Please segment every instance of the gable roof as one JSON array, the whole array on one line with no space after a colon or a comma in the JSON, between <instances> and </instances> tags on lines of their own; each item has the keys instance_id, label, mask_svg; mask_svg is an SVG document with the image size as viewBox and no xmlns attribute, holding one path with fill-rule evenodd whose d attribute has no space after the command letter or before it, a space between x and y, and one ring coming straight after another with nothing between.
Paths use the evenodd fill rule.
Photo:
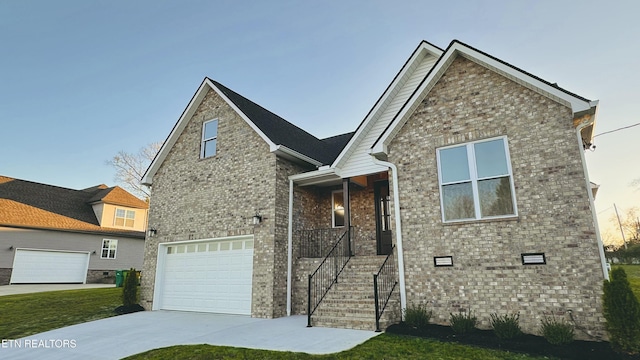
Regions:
<instances>
[{"instance_id":1,"label":"gable roof","mask_svg":"<svg viewBox=\"0 0 640 360\"><path fill-rule=\"evenodd\" d=\"M515 82L529 89L571 108L574 115L588 113L594 114L599 101L592 101L573 93L523 70L508 63L457 40L453 40L438 61L426 76L416 90L403 106L371 147L371 154L381 154L386 153L386 147L388 143L397 133L408 118L437 82L457 56L461 56L506 77ZM594 121L592 116L590 121Z\"/></svg>"},{"instance_id":2,"label":"gable roof","mask_svg":"<svg viewBox=\"0 0 640 360\"><path fill-rule=\"evenodd\" d=\"M209 89L215 91L270 147L270 151L278 155L291 160L305 163L315 166L331 163L337 155L335 150L330 143L319 139L270 111L221 84L206 77L183 112L158 153L141 179L141 183L148 185L152 184L153 177L202 101Z\"/></svg>"},{"instance_id":3,"label":"gable roof","mask_svg":"<svg viewBox=\"0 0 640 360\"><path fill-rule=\"evenodd\" d=\"M0 177L0 226L17 227L93 233L108 234L140 238L144 238L144 232L102 227L96 217L91 204L104 199L112 198L117 200L118 205L129 206L124 203L131 204L138 208L147 208L147 204L118 187L103 189L99 186L81 190L76 190L1 176ZM126 199L126 196L137 199Z\"/></svg>"}]
</instances>

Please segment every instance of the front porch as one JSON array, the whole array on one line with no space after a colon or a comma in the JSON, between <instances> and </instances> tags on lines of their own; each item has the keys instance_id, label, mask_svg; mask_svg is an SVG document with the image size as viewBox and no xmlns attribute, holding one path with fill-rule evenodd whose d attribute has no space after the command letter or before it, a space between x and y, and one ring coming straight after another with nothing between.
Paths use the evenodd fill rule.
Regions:
<instances>
[{"instance_id":1,"label":"front porch","mask_svg":"<svg viewBox=\"0 0 640 360\"><path fill-rule=\"evenodd\" d=\"M383 327L401 320L397 269L392 242L392 222L388 173L382 172L371 175L316 184L302 184L295 187L293 204L292 239L293 260L292 273L292 314L314 314L309 320L311 326L334 327L373 330L377 328L377 319ZM375 292L373 274L378 274L379 289Z\"/></svg>"}]
</instances>

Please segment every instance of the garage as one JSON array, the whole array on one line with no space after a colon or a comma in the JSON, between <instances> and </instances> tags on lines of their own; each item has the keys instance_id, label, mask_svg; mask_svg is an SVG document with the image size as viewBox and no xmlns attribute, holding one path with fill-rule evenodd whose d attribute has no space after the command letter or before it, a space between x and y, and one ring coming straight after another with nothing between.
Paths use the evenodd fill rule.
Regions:
<instances>
[{"instance_id":1,"label":"garage","mask_svg":"<svg viewBox=\"0 0 640 360\"><path fill-rule=\"evenodd\" d=\"M253 272L253 235L240 237L160 244L154 301L154 309L176 310L251 315L252 282Z\"/></svg>"},{"instance_id":2,"label":"garage","mask_svg":"<svg viewBox=\"0 0 640 360\"><path fill-rule=\"evenodd\" d=\"M63 251L43 249L21 249L16 249L10 283L85 283L89 261L90 254L87 252L67 251Z\"/></svg>"}]
</instances>

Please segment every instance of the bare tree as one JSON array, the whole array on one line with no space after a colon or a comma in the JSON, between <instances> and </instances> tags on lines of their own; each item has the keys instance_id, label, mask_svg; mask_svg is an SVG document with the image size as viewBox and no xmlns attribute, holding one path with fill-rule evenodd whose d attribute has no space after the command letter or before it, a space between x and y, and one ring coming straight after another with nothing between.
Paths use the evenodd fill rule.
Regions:
<instances>
[{"instance_id":1,"label":"bare tree","mask_svg":"<svg viewBox=\"0 0 640 360\"><path fill-rule=\"evenodd\" d=\"M150 164L158 152L163 143L159 142L153 142L141 148L135 154L124 151L120 151L111 159L106 161L106 164L112 167L116 170L114 181L131 193L143 199L147 199L150 195L149 189L139 182Z\"/></svg>"},{"instance_id":2,"label":"bare tree","mask_svg":"<svg viewBox=\"0 0 640 360\"><path fill-rule=\"evenodd\" d=\"M614 227L614 228L618 229L625 234L625 242L628 244L640 244L640 209L636 207L631 207L626 210L626 212L620 212L620 222L615 214L610 217L610 222ZM620 239L620 242L622 242L622 236L615 236Z\"/></svg>"}]
</instances>

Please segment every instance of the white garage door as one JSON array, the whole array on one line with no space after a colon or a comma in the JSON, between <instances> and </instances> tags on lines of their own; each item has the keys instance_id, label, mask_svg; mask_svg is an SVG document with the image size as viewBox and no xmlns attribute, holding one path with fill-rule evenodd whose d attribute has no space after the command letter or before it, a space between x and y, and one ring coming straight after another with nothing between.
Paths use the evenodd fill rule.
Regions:
<instances>
[{"instance_id":1,"label":"white garage door","mask_svg":"<svg viewBox=\"0 0 640 360\"><path fill-rule=\"evenodd\" d=\"M16 249L10 283L85 283L90 255L88 252L74 252L38 249Z\"/></svg>"},{"instance_id":2,"label":"white garage door","mask_svg":"<svg viewBox=\"0 0 640 360\"><path fill-rule=\"evenodd\" d=\"M253 236L239 238L181 244L163 244L160 248L162 259L156 280L157 301L156 307L162 309L251 315L252 280L253 268Z\"/></svg>"}]
</instances>

